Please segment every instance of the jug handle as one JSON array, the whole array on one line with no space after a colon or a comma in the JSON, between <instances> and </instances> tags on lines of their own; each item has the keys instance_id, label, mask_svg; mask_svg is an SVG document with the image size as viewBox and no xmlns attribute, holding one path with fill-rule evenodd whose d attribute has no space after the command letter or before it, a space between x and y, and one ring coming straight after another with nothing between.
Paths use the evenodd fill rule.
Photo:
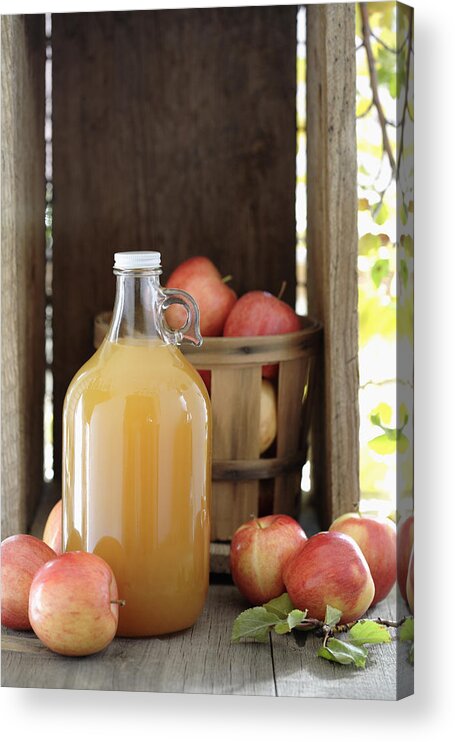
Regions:
<instances>
[{"instance_id":1,"label":"jug handle","mask_svg":"<svg viewBox=\"0 0 455 742\"><path fill-rule=\"evenodd\" d=\"M164 340L177 345L187 342L200 348L203 342L200 330L199 308L194 298L188 293L179 289L171 289L161 288L161 292L162 297L158 307L158 315L159 329ZM171 305L179 305L185 308L187 315L184 324L176 330L169 327L165 317L165 312Z\"/></svg>"}]
</instances>

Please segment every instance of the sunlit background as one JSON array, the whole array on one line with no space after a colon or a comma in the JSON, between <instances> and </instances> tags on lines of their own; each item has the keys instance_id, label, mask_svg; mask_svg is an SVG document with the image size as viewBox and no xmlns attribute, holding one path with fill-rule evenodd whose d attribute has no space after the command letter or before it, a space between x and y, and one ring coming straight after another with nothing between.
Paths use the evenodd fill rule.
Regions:
<instances>
[{"instance_id":1,"label":"sunlit background","mask_svg":"<svg viewBox=\"0 0 455 742\"><path fill-rule=\"evenodd\" d=\"M413 329L413 160L411 128L414 114L412 103L413 57L410 17L403 8L398 18L395 2L356 3L357 125L358 205L359 355L360 467L361 511L394 514L398 497L402 514L412 509L412 430L413 388L412 367L401 369L397 379L397 343L410 346L408 357L412 357ZM303 7L298 14L297 41L297 152L296 216L297 226L297 312L306 314L306 184L305 81L306 77L305 12ZM310 489L310 468L307 463L303 473L302 489ZM401 191L397 194L397 171ZM401 476L397 478L397 457ZM402 204L397 215L397 199ZM397 328L397 309L401 320Z\"/></svg>"}]
</instances>

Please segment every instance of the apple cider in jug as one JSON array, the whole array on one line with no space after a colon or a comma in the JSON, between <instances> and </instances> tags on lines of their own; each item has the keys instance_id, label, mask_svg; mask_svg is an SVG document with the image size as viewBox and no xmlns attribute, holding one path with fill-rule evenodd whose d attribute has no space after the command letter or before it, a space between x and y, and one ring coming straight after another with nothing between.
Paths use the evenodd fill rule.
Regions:
<instances>
[{"instance_id":1,"label":"apple cider in jug","mask_svg":"<svg viewBox=\"0 0 455 742\"><path fill-rule=\"evenodd\" d=\"M210 528L209 514L211 479L211 408L206 388L199 374L184 357L177 346L181 341L201 345L197 304L186 292L162 288L160 284L160 254L155 252L115 253L114 273L117 277L117 290L112 322L103 343L72 380L65 398L63 417L63 550L84 550L100 555L112 568L118 584L119 597L126 602L119 610L118 636L149 636L172 632L191 626L201 613L208 589ZM186 309L186 323L178 330L170 329L164 313L173 303Z\"/></svg>"}]
</instances>

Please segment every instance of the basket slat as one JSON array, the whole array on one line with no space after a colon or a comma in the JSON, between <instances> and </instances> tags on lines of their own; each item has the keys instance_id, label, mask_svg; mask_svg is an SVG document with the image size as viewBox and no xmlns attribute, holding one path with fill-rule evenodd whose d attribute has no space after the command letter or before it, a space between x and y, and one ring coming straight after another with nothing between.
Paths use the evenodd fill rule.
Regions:
<instances>
[{"instance_id":1,"label":"basket slat","mask_svg":"<svg viewBox=\"0 0 455 742\"><path fill-rule=\"evenodd\" d=\"M309 366L309 359L304 356L300 358L281 362L279 369L278 398L277 408L278 412L277 429L277 454L278 458L291 455L299 451L302 446L302 405L304 398L304 393L308 382ZM291 513L296 512L296 499L300 491L300 485L301 471L297 470L288 474L276 477L274 487L274 493L273 512L278 513ZM303 442L306 448L306 441Z\"/></svg>"},{"instance_id":2,"label":"basket slat","mask_svg":"<svg viewBox=\"0 0 455 742\"><path fill-rule=\"evenodd\" d=\"M213 418L213 457L218 460L231 459L259 459L259 429L261 366L236 368L214 368L212 372L211 391ZM229 540L234 530L258 510L259 486L258 479L238 482L224 481L214 481L212 485L212 540Z\"/></svg>"}]
</instances>

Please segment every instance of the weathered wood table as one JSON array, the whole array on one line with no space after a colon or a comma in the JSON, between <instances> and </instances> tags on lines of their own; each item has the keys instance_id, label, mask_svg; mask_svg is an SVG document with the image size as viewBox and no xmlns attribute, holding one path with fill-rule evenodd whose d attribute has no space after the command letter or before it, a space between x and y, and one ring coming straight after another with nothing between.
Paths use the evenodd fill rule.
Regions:
<instances>
[{"instance_id":1,"label":"weathered wood table","mask_svg":"<svg viewBox=\"0 0 455 742\"><path fill-rule=\"evenodd\" d=\"M190 629L171 635L147 639L116 638L103 652L88 657L76 658L63 657L48 650L32 632L14 631L2 628L2 686L62 689L145 691L162 692L313 697L392 700L413 692L413 674L406 658L408 646L398 642L371 647L365 670L336 665L316 656L321 640L311 634L295 632L289 635L270 634L269 643L246 642L230 643L233 622L239 613L249 607L227 575L213 575L205 608L198 622ZM406 606L394 589L388 598L366 615L394 620L407 614ZM47 516L57 496L55 486L49 486L44 495L31 530L33 535L41 537ZM304 526L309 536L318 530L314 514L308 509L304 514Z\"/></svg>"},{"instance_id":2,"label":"weathered wood table","mask_svg":"<svg viewBox=\"0 0 455 742\"><path fill-rule=\"evenodd\" d=\"M234 586L225 584L212 584L203 614L194 627L170 636L147 639L115 639L103 652L85 658L69 658L60 656L47 649L33 633L2 629L2 686L25 687L198 693L392 700L412 691L412 670L406 659L407 646L399 642L371 647L365 670L336 665L315 656L322 640L310 635L270 635L269 643L246 642L231 644L230 639L233 622L238 613L248 607ZM391 619L396 615L396 601L393 595L371 613L376 617Z\"/></svg>"}]
</instances>

